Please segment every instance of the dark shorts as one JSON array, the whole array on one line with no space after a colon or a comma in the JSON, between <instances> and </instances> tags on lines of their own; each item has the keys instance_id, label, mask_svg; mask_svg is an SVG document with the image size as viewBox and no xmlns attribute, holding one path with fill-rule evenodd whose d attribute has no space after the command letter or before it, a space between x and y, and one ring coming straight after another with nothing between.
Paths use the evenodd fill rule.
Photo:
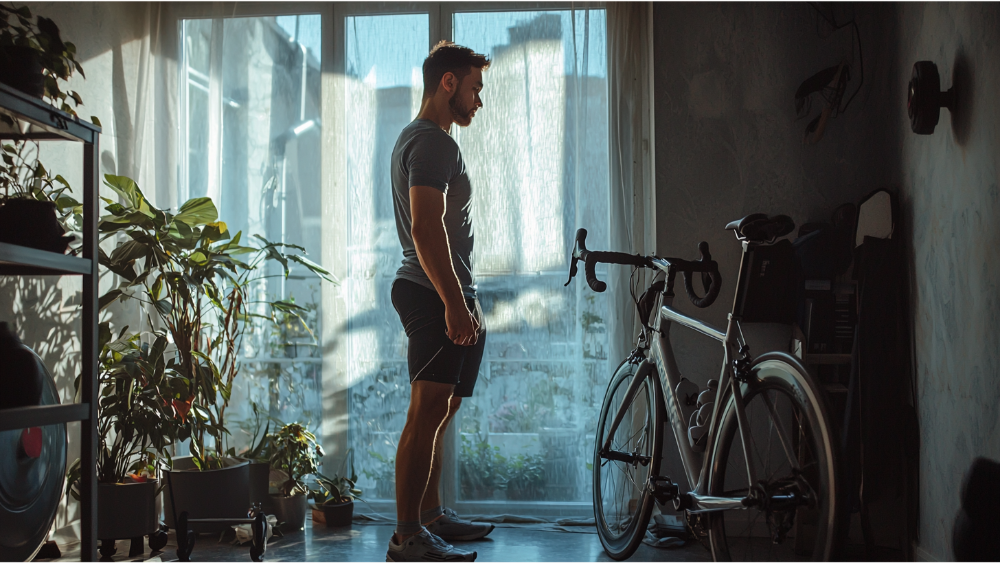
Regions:
<instances>
[{"instance_id":1,"label":"dark shorts","mask_svg":"<svg viewBox=\"0 0 1000 563\"><path fill-rule=\"evenodd\" d=\"M409 340L408 351L408 364L411 384L415 381L430 381L455 385L454 395L458 397L470 397L476 384L485 346L485 331L482 327L482 313L477 299L467 299L466 303L473 315L480 323L480 332L476 344L472 346L458 346L448 338L444 304L436 291L407 280L398 279L392 284L391 298Z\"/></svg>"}]
</instances>

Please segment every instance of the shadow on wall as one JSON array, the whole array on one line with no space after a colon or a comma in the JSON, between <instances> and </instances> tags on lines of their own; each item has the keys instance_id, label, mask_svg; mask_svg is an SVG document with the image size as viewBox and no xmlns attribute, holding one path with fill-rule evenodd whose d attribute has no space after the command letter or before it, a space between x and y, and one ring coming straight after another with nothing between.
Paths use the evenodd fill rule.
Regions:
<instances>
[{"instance_id":1,"label":"shadow on wall","mask_svg":"<svg viewBox=\"0 0 1000 563\"><path fill-rule=\"evenodd\" d=\"M954 90L955 102L951 112L952 131L959 146L965 147L969 141L972 125L974 91L973 72L972 66L963 46L957 51L954 62L952 76L952 86Z\"/></svg>"}]
</instances>

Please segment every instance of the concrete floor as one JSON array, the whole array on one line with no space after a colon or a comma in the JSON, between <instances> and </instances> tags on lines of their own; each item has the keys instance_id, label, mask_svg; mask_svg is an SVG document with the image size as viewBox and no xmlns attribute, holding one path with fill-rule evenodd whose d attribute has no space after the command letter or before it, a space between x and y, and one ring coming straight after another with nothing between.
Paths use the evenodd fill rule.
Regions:
<instances>
[{"instance_id":1,"label":"concrete floor","mask_svg":"<svg viewBox=\"0 0 1000 563\"><path fill-rule=\"evenodd\" d=\"M486 538L478 541L456 543L464 549L475 549L478 553L477 561L611 561L602 548L596 532L556 532L551 526L508 524L498 524L496 529ZM329 528L308 521L304 530L287 534L270 542L265 555L265 561L384 561L388 541L393 529L393 525L356 523L350 528ZM216 536L200 535L191 556L191 561L249 561L249 547L230 545L231 535L220 541ZM655 548L642 544L630 561L711 561L711 555L706 549L694 541L683 546L670 548ZM177 561L176 544L171 533L171 539L164 551L151 553L146 545L143 557L128 558L129 541L119 541L113 561ZM79 548L77 544L64 547L60 561L79 560Z\"/></svg>"},{"instance_id":2,"label":"concrete floor","mask_svg":"<svg viewBox=\"0 0 1000 563\"><path fill-rule=\"evenodd\" d=\"M497 528L484 540L455 543L464 549L477 550L479 562L508 561L554 562L561 561L613 561L605 554L594 528L577 526L561 529L551 524L497 524ZM393 529L391 524L356 522L349 528L327 528L307 520L304 529L273 539L268 545L264 561L384 561L388 541ZM191 561L250 561L249 547L232 545L233 533L221 537L205 534L198 536ZM694 541L688 541L684 546L657 549L643 543L629 561L712 561L711 555L707 548ZM151 552L145 542L142 556L128 557L130 541L117 541L117 552L110 561L177 561L176 544L172 533L164 551ZM843 557L845 561L901 561L902 552L879 547L867 552L862 543L853 541L848 544ZM79 541L62 542L56 537L62 552L60 559L36 559L36 561L80 561Z\"/></svg>"}]
</instances>

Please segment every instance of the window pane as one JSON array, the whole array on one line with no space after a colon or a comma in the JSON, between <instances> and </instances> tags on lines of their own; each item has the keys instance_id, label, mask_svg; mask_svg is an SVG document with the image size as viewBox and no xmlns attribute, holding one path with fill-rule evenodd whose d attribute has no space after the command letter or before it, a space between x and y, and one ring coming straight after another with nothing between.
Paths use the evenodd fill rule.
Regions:
<instances>
[{"instance_id":1,"label":"window pane","mask_svg":"<svg viewBox=\"0 0 1000 563\"><path fill-rule=\"evenodd\" d=\"M182 99L187 130L184 140L186 189L180 190L182 199L211 195L231 233L242 231L244 238L258 234L272 241L302 245L314 260L321 256L320 235L320 57L321 17L316 14L269 17L185 20L181 27L183 36ZM244 357L226 419L232 434L230 445L238 449L245 444L253 424L252 403L257 404L263 414L285 422L299 421L319 432L321 417L321 361L318 347L320 291L316 278L294 267L286 280L275 265L269 266L266 279L255 286L256 300L286 298L308 308L301 321L290 316L279 325L255 326L244 338Z\"/></svg>"},{"instance_id":2,"label":"window pane","mask_svg":"<svg viewBox=\"0 0 1000 563\"><path fill-rule=\"evenodd\" d=\"M492 65L484 75L483 106L471 127L454 132L474 180L476 241L475 270L488 333L486 352L475 396L462 404L458 450L460 500L532 500L589 502L594 427L608 377L604 323L604 295L582 290L581 283L563 287L568 270L568 253L577 227L587 227L590 247L606 248L609 199L605 20L603 10L464 13L454 15L454 42L491 55Z\"/></svg>"},{"instance_id":3,"label":"window pane","mask_svg":"<svg viewBox=\"0 0 1000 563\"><path fill-rule=\"evenodd\" d=\"M429 19L427 14L350 16L345 19L346 119L347 143L347 182L350 197L349 224L349 273L342 285L348 310L347 340L350 384L351 440L358 476L366 498L394 499L394 461L396 445L405 420L410 391L406 360L406 338L390 299L391 283L403 257L396 230L389 172L391 153L399 133L417 114L423 90L421 68L429 46Z\"/></svg>"}]
</instances>

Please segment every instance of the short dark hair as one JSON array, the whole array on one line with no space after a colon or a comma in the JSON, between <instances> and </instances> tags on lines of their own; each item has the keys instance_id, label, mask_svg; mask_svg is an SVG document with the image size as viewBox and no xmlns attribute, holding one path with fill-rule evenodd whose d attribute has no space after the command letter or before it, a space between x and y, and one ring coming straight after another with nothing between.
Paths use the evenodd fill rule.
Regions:
<instances>
[{"instance_id":1,"label":"short dark hair","mask_svg":"<svg viewBox=\"0 0 1000 563\"><path fill-rule=\"evenodd\" d=\"M444 74L450 72L460 79L469 74L470 68L474 67L483 70L489 69L491 62L487 55L477 53L469 48L457 45L447 40L442 40L433 48L423 64L424 95L429 96L435 93Z\"/></svg>"}]
</instances>

